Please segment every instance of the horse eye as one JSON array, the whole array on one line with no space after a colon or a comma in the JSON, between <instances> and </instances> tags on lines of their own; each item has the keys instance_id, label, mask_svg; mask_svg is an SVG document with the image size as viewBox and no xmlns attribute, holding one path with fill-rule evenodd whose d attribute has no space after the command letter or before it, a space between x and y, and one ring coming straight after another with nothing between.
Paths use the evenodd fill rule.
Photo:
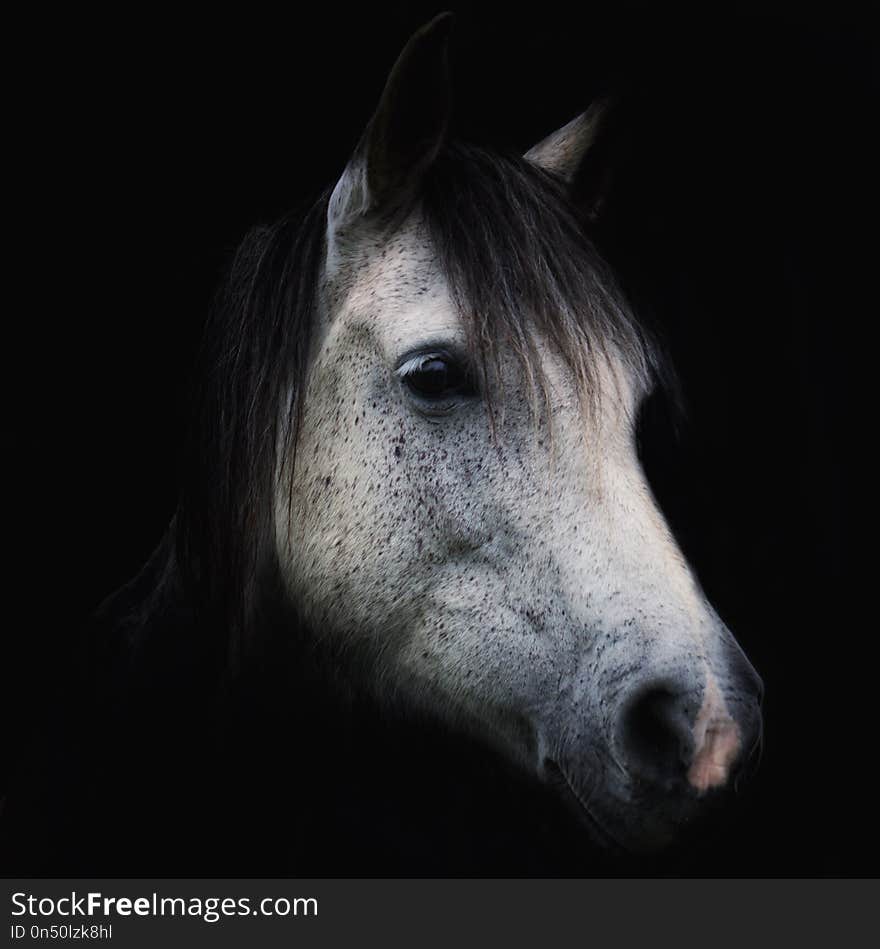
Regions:
<instances>
[{"instance_id":1,"label":"horse eye","mask_svg":"<svg viewBox=\"0 0 880 949\"><path fill-rule=\"evenodd\" d=\"M469 394L472 390L466 374L454 360L444 355L432 354L417 357L400 368L399 373L403 381L412 393L424 400L439 401L459 395Z\"/></svg>"}]
</instances>

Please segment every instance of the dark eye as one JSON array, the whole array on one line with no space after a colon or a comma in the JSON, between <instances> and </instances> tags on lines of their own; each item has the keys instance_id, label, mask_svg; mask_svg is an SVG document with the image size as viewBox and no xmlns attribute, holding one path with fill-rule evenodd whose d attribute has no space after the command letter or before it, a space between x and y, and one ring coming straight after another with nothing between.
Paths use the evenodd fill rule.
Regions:
<instances>
[{"instance_id":1,"label":"dark eye","mask_svg":"<svg viewBox=\"0 0 880 949\"><path fill-rule=\"evenodd\" d=\"M472 394L472 387L466 373L457 361L445 354L426 354L412 357L398 369L398 373L404 383L411 392L422 400L436 402L447 400L460 396Z\"/></svg>"}]
</instances>

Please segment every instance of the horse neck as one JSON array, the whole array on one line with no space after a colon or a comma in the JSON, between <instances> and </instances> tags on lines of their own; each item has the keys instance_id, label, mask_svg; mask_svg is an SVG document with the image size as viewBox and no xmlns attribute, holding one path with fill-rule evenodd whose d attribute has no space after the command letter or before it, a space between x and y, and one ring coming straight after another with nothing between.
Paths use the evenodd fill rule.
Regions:
<instances>
[{"instance_id":1,"label":"horse neck","mask_svg":"<svg viewBox=\"0 0 880 949\"><path fill-rule=\"evenodd\" d=\"M312 641L300 628L293 611L283 603L278 581L269 569L261 579L260 604L248 629L237 633L246 639L245 649L236 662L229 662L232 625L227 617L200 602L179 559L176 517L141 570L126 584L108 597L95 612L86 643L92 669L104 679L96 684L123 695L132 692L134 702L150 695L195 689L214 707L239 701L242 688L256 698L267 691L259 684L282 676L288 679L287 695L297 691L297 678L311 684L317 676L303 661L303 644Z\"/></svg>"},{"instance_id":2,"label":"horse neck","mask_svg":"<svg viewBox=\"0 0 880 949\"><path fill-rule=\"evenodd\" d=\"M139 572L128 582L108 597L98 608L91 623L87 643L93 667L106 675L111 688L130 689L153 678L157 683L163 683L181 667L191 668L200 645L199 625L196 620L196 613L185 594L176 553L176 525L173 519L159 544Z\"/></svg>"}]
</instances>

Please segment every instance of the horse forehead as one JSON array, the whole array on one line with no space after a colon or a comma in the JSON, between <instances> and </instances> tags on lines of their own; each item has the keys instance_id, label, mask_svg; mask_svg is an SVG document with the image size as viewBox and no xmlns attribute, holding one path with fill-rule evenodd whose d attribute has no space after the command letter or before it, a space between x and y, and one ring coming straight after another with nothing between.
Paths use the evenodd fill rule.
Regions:
<instances>
[{"instance_id":1,"label":"horse forehead","mask_svg":"<svg viewBox=\"0 0 880 949\"><path fill-rule=\"evenodd\" d=\"M407 324L431 326L439 322L450 328L458 324L448 285L432 246L423 233L417 221L411 221L384 242L365 246L357 261L352 262L345 309L359 320L407 328Z\"/></svg>"}]
</instances>

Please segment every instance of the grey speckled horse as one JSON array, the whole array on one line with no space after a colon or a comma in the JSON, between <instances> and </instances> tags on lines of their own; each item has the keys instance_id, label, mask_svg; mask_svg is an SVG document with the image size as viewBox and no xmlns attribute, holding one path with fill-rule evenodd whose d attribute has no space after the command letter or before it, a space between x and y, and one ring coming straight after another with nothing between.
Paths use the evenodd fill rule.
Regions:
<instances>
[{"instance_id":1,"label":"grey speckled horse","mask_svg":"<svg viewBox=\"0 0 880 949\"><path fill-rule=\"evenodd\" d=\"M189 598L207 612L222 611L241 651L257 621L269 574L317 644L326 645L380 704L419 710L491 746L571 799L600 838L635 850L661 845L731 783L759 740L761 682L700 589L653 499L637 457L633 418L659 373L656 349L634 318L609 271L586 236L587 206L573 202L569 188L600 125L601 110L591 110L519 157L446 141L449 101L446 51L449 17L440 17L412 37L388 80L380 105L337 184L305 215L256 232L242 246L207 346L214 369L202 400L201 423L176 525L176 558Z\"/></svg>"}]
</instances>

